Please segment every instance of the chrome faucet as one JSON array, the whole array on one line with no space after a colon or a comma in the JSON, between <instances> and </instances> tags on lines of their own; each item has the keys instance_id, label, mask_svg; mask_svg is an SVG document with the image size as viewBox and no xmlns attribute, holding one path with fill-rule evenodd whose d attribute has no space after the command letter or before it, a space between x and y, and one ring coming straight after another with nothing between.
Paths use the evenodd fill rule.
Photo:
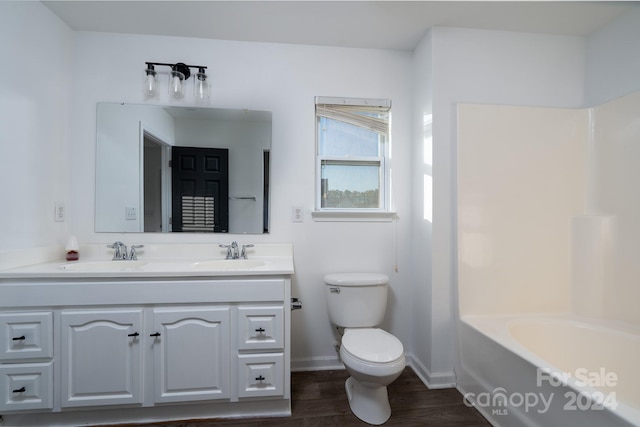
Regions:
<instances>
[{"instance_id":1,"label":"chrome faucet","mask_svg":"<svg viewBox=\"0 0 640 427\"><path fill-rule=\"evenodd\" d=\"M117 241L112 244L106 246L109 248L114 249L114 254L112 259L113 261L120 260L137 260L137 255L136 250L145 246L143 245L132 245L130 253L128 253L127 247L122 241Z\"/></svg>"},{"instance_id":2,"label":"chrome faucet","mask_svg":"<svg viewBox=\"0 0 640 427\"><path fill-rule=\"evenodd\" d=\"M230 245L219 244L219 247L227 249L225 259L247 259L246 249L255 246L252 244L243 244L241 248L239 248L237 241L233 241Z\"/></svg>"},{"instance_id":3,"label":"chrome faucet","mask_svg":"<svg viewBox=\"0 0 640 427\"><path fill-rule=\"evenodd\" d=\"M236 241L233 241L231 244L231 249L230 247L232 258L233 259L238 259L238 245Z\"/></svg>"}]
</instances>

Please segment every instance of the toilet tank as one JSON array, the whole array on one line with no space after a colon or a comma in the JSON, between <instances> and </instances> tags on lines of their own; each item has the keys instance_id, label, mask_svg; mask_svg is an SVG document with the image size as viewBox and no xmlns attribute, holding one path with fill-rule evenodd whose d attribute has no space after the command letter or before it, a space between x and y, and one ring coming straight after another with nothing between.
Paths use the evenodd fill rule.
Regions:
<instances>
[{"instance_id":1,"label":"toilet tank","mask_svg":"<svg viewBox=\"0 0 640 427\"><path fill-rule=\"evenodd\" d=\"M335 273L324 276L325 292L330 319L333 324L343 327L372 327L382 323L386 310L389 278L385 275L373 273Z\"/></svg>"}]
</instances>

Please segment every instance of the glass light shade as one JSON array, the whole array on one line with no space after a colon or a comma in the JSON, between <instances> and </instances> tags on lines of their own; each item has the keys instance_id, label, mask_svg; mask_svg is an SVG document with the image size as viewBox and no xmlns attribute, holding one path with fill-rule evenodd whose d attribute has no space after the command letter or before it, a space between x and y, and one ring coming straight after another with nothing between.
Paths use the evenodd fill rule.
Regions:
<instances>
[{"instance_id":1,"label":"glass light shade","mask_svg":"<svg viewBox=\"0 0 640 427\"><path fill-rule=\"evenodd\" d=\"M148 98L153 98L157 97L159 93L158 88L158 80L156 71L148 68L145 71L143 86L143 91L144 95Z\"/></svg>"},{"instance_id":2,"label":"glass light shade","mask_svg":"<svg viewBox=\"0 0 640 427\"><path fill-rule=\"evenodd\" d=\"M206 75L202 70L196 74L196 79L194 79L194 96L199 100L207 100L210 96L210 86Z\"/></svg>"},{"instance_id":3,"label":"glass light shade","mask_svg":"<svg viewBox=\"0 0 640 427\"><path fill-rule=\"evenodd\" d=\"M180 99L184 98L185 94L185 86L184 88L185 75L177 70L172 70L170 74L169 83L169 93L171 98L176 99Z\"/></svg>"}]
</instances>

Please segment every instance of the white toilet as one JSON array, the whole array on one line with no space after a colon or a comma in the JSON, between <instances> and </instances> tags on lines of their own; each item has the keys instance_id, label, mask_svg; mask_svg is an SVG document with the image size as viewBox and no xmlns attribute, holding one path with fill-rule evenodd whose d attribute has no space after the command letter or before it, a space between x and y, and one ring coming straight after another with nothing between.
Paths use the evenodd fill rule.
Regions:
<instances>
[{"instance_id":1,"label":"white toilet","mask_svg":"<svg viewBox=\"0 0 640 427\"><path fill-rule=\"evenodd\" d=\"M332 323L345 329L340 346L340 357L351 376L345 384L351 410L360 419L370 424L379 425L386 422L391 414L387 391L387 386L399 377L405 366L405 361L403 345L396 337L379 328L373 328L383 321L386 309L389 278L384 274L362 273L341 273L325 275L327 305Z\"/></svg>"}]
</instances>

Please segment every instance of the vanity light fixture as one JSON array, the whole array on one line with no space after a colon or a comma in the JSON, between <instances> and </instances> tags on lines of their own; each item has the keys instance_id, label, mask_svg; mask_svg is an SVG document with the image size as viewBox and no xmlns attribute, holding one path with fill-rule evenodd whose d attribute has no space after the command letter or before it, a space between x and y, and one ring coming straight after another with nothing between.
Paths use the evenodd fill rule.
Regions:
<instances>
[{"instance_id":1,"label":"vanity light fixture","mask_svg":"<svg viewBox=\"0 0 640 427\"><path fill-rule=\"evenodd\" d=\"M186 81L191 75L190 68L197 68L198 71L194 80L194 95L197 100L205 100L209 98L210 94L210 86L205 73L207 66L193 65L189 65L182 63L171 64L167 63L146 62L145 77L143 91L147 98L153 98L157 97L159 93L157 72L155 70L155 66L166 66L171 68L169 73L168 88L171 99L178 100L184 98L186 91L185 87Z\"/></svg>"}]
</instances>

